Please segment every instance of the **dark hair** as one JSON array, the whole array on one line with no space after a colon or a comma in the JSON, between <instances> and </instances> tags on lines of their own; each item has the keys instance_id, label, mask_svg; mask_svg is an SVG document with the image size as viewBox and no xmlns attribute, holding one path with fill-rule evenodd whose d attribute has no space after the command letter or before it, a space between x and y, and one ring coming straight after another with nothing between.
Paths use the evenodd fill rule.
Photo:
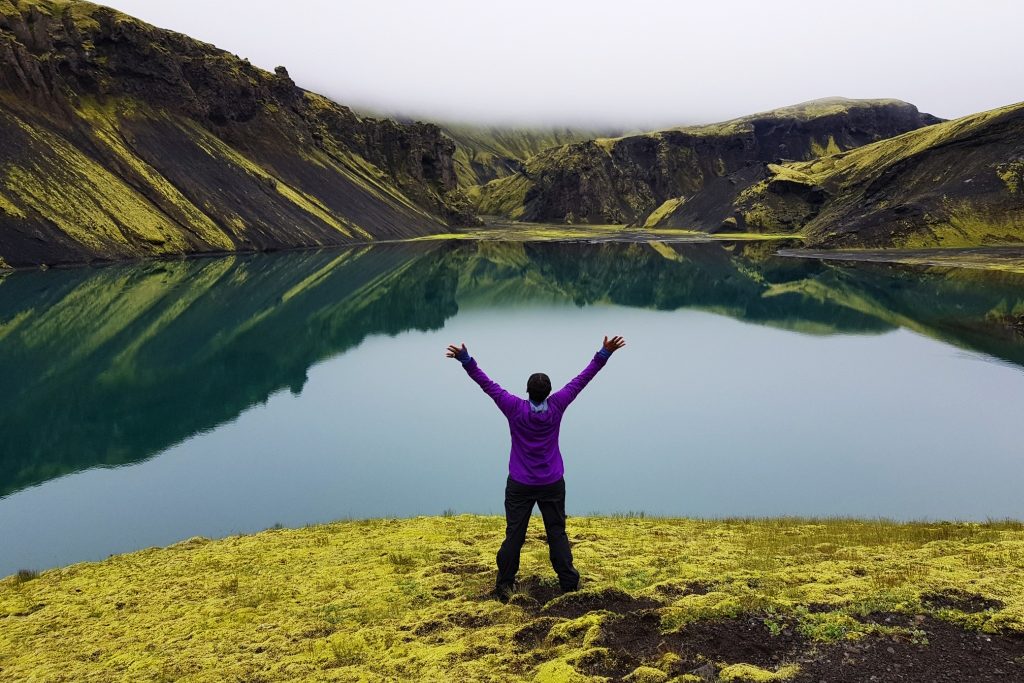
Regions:
<instances>
[{"instance_id":1,"label":"dark hair","mask_svg":"<svg viewBox=\"0 0 1024 683\"><path fill-rule=\"evenodd\" d=\"M535 403L539 403L545 400L551 392L551 383L549 377L543 373L536 373L530 376L527 385L527 391L531 400Z\"/></svg>"}]
</instances>

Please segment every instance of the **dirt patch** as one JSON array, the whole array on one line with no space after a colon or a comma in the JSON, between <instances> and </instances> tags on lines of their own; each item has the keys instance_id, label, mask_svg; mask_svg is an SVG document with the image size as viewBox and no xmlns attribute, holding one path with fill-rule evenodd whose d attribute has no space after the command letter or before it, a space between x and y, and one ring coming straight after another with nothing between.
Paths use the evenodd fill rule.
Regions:
<instances>
[{"instance_id":1,"label":"dirt patch","mask_svg":"<svg viewBox=\"0 0 1024 683\"><path fill-rule=\"evenodd\" d=\"M568 618L576 618L593 611L604 610L620 614L659 607L661 603L649 598L636 598L618 589L610 588L597 591L591 591L587 590L567 593L551 601L542 609L542 613L549 616L556 616Z\"/></svg>"},{"instance_id":2,"label":"dirt patch","mask_svg":"<svg viewBox=\"0 0 1024 683\"><path fill-rule=\"evenodd\" d=\"M965 630L953 624L926 616L922 618L908 617L923 632L926 643L921 639L869 637L858 641L842 643L823 649L814 660L801 662L801 671L793 681L805 683L818 683L823 680L833 683L860 683L864 681L883 681L887 683L1008 683L1012 681L1024 681L1024 634L987 634Z\"/></svg>"},{"instance_id":3,"label":"dirt patch","mask_svg":"<svg viewBox=\"0 0 1024 683\"><path fill-rule=\"evenodd\" d=\"M563 595L562 589L556 583L543 580L539 577L535 576L528 576L519 581L516 586L516 593L524 595L536 601L538 610L549 602Z\"/></svg>"},{"instance_id":4,"label":"dirt patch","mask_svg":"<svg viewBox=\"0 0 1024 683\"><path fill-rule=\"evenodd\" d=\"M435 633L445 626L445 622L438 619L433 619L416 624L412 630L414 634L421 637Z\"/></svg>"},{"instance_id":5,"label":"dirt patch","mask_svg":"<svg viewBox=\"0 0 1024 683\"><path fill-rule=\"evenodd\" d=\"M606 650L595 651L591 656L581 658L575 666L583 673L619 679L642 664L653 664L665 653L679 651L679 634L662 634L660 630L660 617L656 610L643 610L626 614L612 615L603 620L598 637L594 640L593 645ZM670 672L674 674L683 673L681 669Z\"/></svg>"},{"instance_id":6,"label":"dirt patch","mask_svg":"<svg viewBox=\"0 0 1024 683\"><path fill-rule=\"evenodd\" d=\"M691 624L681 631L662 633L660 615L656 610L641 610L607 617L601 625L600 633L594 641L594 646L605 649L580 658L575 665L583 673L619 679L641 664L653 665L666 653L676 653L683 658L668 674L673 675L693 672L712 663L748 663L771 668L793 660L811 648L810 642L796 632L792 625L783 624L777 635L773 635L765 624L763 615L749 615L741 618L713 620Z\"/></svg>"},{"instance_id":7,"label":"dirt patch","mask_svg":"<svg viewBox=\"0 0 1024 683\"><path fill-rule=\"evenodd\" d=\"M656 585L654 589L658 594L667 598L676 598L688 595L704 595L710 592L714 589L714 585L703 582L697 581L687 582L688 583L669 582Z\"/></svg>"},{"instance_id":8,"label":"dirt patch","mask_svg":"<svg viewBox=\"0 0 1024 683\"><path fill-rule=\"evenodd\" d=\"M986 598L980 595L959 590L946 590L948 591L922 594L921 599L923 604L930 609L953 609L968 613L977 613L992 609L1001 609L1005 603L995 599Z\"/></svg>"},{"instance_id":9,"label":"dirt patch","mask_svg":"<svg viewBox=\"0 0 1024 683\"><path fill-rule=\"evenodd\" d=\"M788 663L800 664L796 683L861 683L872 681L891 683L1006 683L1024 681L1024 634L987 634L968 630L930 616L898 613L876 613L860 618L864 621L906 628L902 634L873 636L832 644L816 643L799 633L796 621L762 613L690 623L678 632L662 633L659 611L651 608L606 615L591 649L582 653L573 661L574 668L587 675L605 676L616 682L640 665L654 665L666 653L677 653L682 659L667 672L670 676L697 672L714 681L722 665L746 662L772 671ZM542 616L516 632L515 642L528 647L539 646L558 619Z\"/></svg>"},{"instance_id":10,"label":"dirt patch","mask_svg":"<svg viewBox=\"0 0 1024 683\"><path fill-rule=\"evenodd\" d=\"M733 618L708 620L688 624L679 632L680 644L679 653L685 662L693 668L707 661L734 663L746 663L767 668L774 668L781 664L792 660L810 648L811 644L807 638L796 631L795 624L774 617L772 630L765 624L766 615L751 614Z\"/></svg>"},{"instance_id":11,"label":"dirt patch","mask_svg":"<svg viewBox=\"0 0 1024 683\"><path fill-rule=\"evenodd\" d=\"M476 628L488 626L494 623L494 615L486 613L458 612L448 616L449 621L456 626L464 628Z\"/></svg>"},{"instance_id":12,"label":"dirt patch","mask_svg":"<svg viewBox=\"0 0 1024 683\"><path fill-rule=\"evenodd\" d=\"M606 647L612 650L628 654L635 658L646 660L668 651L675 651L673 640L674 634L663 635L660 631L661 622L659 613L653 609L607 617L602 624L599 637L594 640L594 646Z\"/></svg>"},{"instance_id":13,"label":"dirt patch","mask_svg":"<svg viewBox=\"0 0 1024 683\"><path fill-rule=\"evenodd\" d=\"M542 643L547 636L552 627L561 620L553 617L540 617L532 621L515 632L512 637L514 642L527 648L532 648L537 646Z\"/></svg>"}]
</instances>

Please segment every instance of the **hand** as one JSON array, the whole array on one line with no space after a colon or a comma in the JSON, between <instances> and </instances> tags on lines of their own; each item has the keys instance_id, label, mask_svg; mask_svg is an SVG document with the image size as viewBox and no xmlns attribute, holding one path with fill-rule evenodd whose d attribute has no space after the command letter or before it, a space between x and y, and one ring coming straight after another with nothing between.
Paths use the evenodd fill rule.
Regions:
<instances>
[{"instance_id":1,"label":"hand","mask_svg":"<svg viewBox=\"0 0 1024 683\"><path fill-rule=\"evenodd\" d=\"M603 347L608 353L612 353L617 350L625 346L626 344L622 336L614 336L610 339L605 335L603 343Z\"/></svg>"},{"instance_id":2,"label":"hand","mask_svg":"<svg viewBox=\"0 0 1024 683\"><path fill-rule=\"evenodd\" d=\"M461 348L454 345L449 345L446 353L446 357L456 359L462 362L469 359L469 353L464 343L462 343Z\"/></svg>"}]
</instances>

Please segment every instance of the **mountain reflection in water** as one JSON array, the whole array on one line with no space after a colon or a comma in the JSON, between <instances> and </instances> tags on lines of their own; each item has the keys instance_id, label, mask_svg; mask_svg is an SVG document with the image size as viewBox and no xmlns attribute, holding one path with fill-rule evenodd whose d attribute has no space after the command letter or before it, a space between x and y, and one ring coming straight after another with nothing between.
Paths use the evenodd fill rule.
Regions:
<instances>
[{"instance_id":1,"label":"mountain reflection in water","mask_svg":"<svg viewBox=\"0 0 1024 683\"><path fill-rule=\"evenodd\" d=\"M583 306L597 302L661 309L695 308L808 334L871 334L902 327L1018 365L1024 365L1024 337L1011 316L1024 310L1024 277L975 271L924 270L881 265L857 266L772 257L773 244L755 243L676 245L482 242L453 244L387 245L348 250L194 259L92 269L16 273L0 281L0 372L6 388L0 394L0 496L78 469L140 461L196 433L216 427L283 387L301 393L310 365L351 348L371 334L438 329L463 306L480 307L567 301Z\"/></svg>"}]
</instances>

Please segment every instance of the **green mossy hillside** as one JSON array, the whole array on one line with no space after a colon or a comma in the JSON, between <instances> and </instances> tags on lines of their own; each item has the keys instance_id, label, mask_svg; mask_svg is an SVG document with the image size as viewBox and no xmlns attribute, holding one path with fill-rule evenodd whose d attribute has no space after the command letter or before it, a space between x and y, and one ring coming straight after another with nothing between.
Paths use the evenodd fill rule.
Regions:
<instances>
[{"instance_id":1,"label":"green mossy hillside","mask_svg":"<svg viewBox=\"0 0 1024 683\"><path fill-rule=\"evenodd\" d=\"M1017 104L926 127L852 150L808 161L761 165L733 175L660 216L654 225L710 230L788 231L800 233L815 247L884 248L970 247L1020 244L1024 239L1024 104Z\"/></svg>"},{"instance_id":2,"label":"green mossy hillside","mask_svg":"<svg viewBox=\"0 0 1024 683\"><path fill-rule=\"evenodd\" d=\"M738 681L799 679L845 648L910 649L925 661L930 633L982 631L992 648L1024 633L1024 530L1020 523L895 523L883 521L773 519L709 521L641 518L570 518L568 530L584 581L581 593L558 597L538 522L534 524L524 549L520 590L506 606L486 597L494 579L493 556L505 529L501 517L460 516L352 521L208 541L202 538L35 574L29 570L0 581L0 674L5 680L264 681L307 680L344 681L694 681L696 671Z\"/></svg>"},{"instance_id":3,"label":"green mossy hillside","mask_svg":"<svg viewBox=\"0 0 1024 683\"><path fill-rule=\"evenodd\" d=\"M460 186L466 189L484 184L494 179L507 176L521 170L525 161L545 149L608 135L608 131L563 127L534 127L488 126L468 124L441 124L443 132L454 140L456 147L454 158L456 172Z\"/></svg>"},{"instance_id":4,"label":"green mossy hillside","mask_svg":"<svg viewBox=\"0 0 1024 683\"><path fill-rule=\"evenodd\" d=\"M447 224L473 222L465 196L457 184L453 142L435 125L359 117L347 108L296 86L283 66L269 73L234 55L177 33L162 30L109 8L77 0L22 0L0 4L0 177L0 259L14 267L180 254L333 245L382 238L406 238L437 232Z\"/></svg>"},{"instance_id":5,"label":"green mossy hillside","mask_svg":"<svg viewBox=\"0 0 1024 683\"><path fill-rule=\"evenodd\" d=\"M685 127L617 138L601 138L550 148L530 158L519 173L486 183L473 197L479 213L537 222L643 224L646 218L668 200L694 195L711 182L738 171L755 162L772 162L784 159L806 160L836 151L847 150L939 121L918 111L915 106L895 100L856 100L829 98L706 126Z\"/></svg>"}]
</instances>

